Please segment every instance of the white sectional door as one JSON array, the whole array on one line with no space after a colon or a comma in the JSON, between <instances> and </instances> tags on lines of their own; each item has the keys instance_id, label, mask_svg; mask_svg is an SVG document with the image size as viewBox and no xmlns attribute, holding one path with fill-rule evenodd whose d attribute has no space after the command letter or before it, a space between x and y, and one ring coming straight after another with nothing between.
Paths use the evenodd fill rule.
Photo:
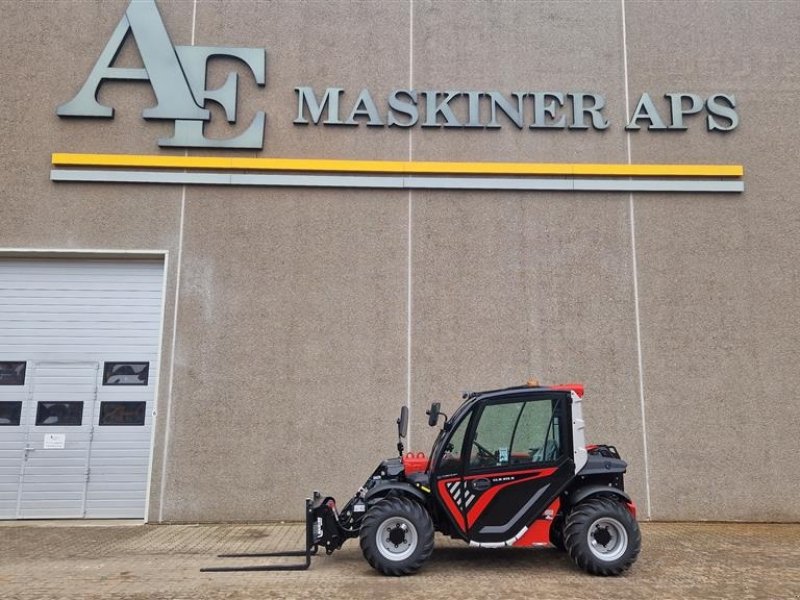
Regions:
<instances>
[{"instance_id":1,"label":"white sectional door","mask_svg":"<svg viewBox=\"0 0 800 600\"><path fill-rule=\"evenodd\" d=\"M162 260L0 259L0 519L29 518L144 518L146 502L155 392L158 382L159 352L162 312L163 264Z\"/></svg>"}]
</instances>

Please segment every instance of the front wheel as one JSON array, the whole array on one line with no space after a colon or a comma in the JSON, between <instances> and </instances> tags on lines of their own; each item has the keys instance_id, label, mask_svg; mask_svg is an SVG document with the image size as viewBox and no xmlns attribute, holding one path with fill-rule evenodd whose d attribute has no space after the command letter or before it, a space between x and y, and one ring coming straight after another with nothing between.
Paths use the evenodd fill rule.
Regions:
<instances>
[{"instance_id":1,"label":"front wheel","mask_svg":"<svg viewBox=\"0 0 800 600\"><path fill-rule=\"evenodd\" d=\"M602 497L589 499L577 505L568 516L564 529L564 540L567 551L578 566L591 574L607 576L620 574L626 570L635 562L641 548L641 536L638 524L626 507L619 501Z\"/></svg>"},{"instance_id":2,"label":"front wheel","mask_svg":"<svg viewBox=\"0 0 800 600\"><path fill-rule=\"evenodd\" d=\"M369 509L364 517L360 530L360 545L364 556L371 566L385 575L399 576L411 574L417 571L432 553L434 541L434 531L431 519L425 508L415 501L401 497L383 499Z\"/></svg>"}]
</instances>

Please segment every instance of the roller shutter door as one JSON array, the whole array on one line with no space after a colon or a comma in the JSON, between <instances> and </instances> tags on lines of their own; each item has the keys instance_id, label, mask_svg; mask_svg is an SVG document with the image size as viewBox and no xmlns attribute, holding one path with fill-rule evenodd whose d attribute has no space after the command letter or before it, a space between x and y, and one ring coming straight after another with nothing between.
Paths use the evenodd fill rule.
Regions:
<instances>
[{"instance_id":1,"label":"roller shutter door","mask_svg":"<svg viewBox=\"0 0 800 600\"><path fill-rule=\"evenodd\" d=\"M33 518L144 518L153 422L154 394L159 378L159 347L162 318L163 261L159 260L0 259L0 519Z\"/></svg>"}]
</instances>

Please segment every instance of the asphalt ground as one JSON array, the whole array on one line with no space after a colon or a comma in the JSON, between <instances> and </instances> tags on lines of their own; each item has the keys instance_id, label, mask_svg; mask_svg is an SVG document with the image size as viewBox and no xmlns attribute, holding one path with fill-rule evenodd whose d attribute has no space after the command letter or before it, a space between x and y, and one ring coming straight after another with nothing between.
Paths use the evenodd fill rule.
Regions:
<instances>
[{"instance_id":1,"label":"asphalt ground","mask_svg":"<svg viewBox=\"0 0 800 600\"><path fill-rule=\"evenodd\" d=\"M309 571L261 573L200 573L199 567L226 564L252 564L266 559L216 559L217 552L253 552L301 548L304 528L296 524L241 525L147 525L8 522L0 525L0 599L5 600L39 599L58 600L208 599L337 598L413 598L504 599L508 598L603 599L800 599L800 524L710 524L642 523L643 549L638 561L626 575L614 578L593 577L578 570L567 555L554 549L478 549L438 536L432 558L416 576L389 579L372 570L362 556L356 539L331 556L315 557ZM270 559L274 562L291 562L295 559Z\"/></svg>"}]
</instances>

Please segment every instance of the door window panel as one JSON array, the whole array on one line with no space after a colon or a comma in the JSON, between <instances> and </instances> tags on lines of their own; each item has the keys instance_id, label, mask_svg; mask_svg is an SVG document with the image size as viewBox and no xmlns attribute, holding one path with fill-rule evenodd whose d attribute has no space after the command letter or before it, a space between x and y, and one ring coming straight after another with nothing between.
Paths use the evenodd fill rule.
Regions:
<instances>
[{"instance_id":1,"label":"door window panel","mask_svg":"<svg viewBox=\"0 0 800 600\"><path fill-rule=\"evenodd\" d=\"M22 403L20 400L15 402L0 402L0 426L16 426L20 425Z\"/></svg>"},{"instance_id":2,"label":"door window panel","mask_svg":"<svg viewBox=\"0 0 800 600\"><path fill-rule=\"evenodd\" d=\"M561 445L558 415L558 402L548 399L526 401L489 405L483 409L470 452L470 467L475 468L500 467L515 465L527 465L555 461L561 454Z\"/></svg>"},{"instance_id":3,"label":"door window panel","mask_svg":"<svg viewBox=\"0 0 800 600\"><path fill-rule=\"evenodd\" d=\"M149 377L149 362L105 362L104 366L103 385L140 385L147 386Z\"/></svg>"},{"instance_id":4,"label":"door window panel","mask_svg":"<svg viewBox=\"0 0 800 600\"><path fill-rule=\"evenodd\" d=\"M462 448L464 438L470 418L466 416L453 434L441 457L438 468L438 473L445 473L456 472L460 470L462 462Z\"/></svg>"},{"instance_id":5,"label":"door window panel","mask_svg":"<svg viewBox=\"0 0 800 600\"><path fill-rule=\"evenodd\" d=\"M105 401L101 403L99 421L99 426L143 426L145 423L146 402L113 402Z\"/></svg>"},{"instance_id":6,"label":"door window panel","mask_svg":"<svg viewBox=\"0 0 800 600\"><path fill-rule=\"evenodd\" d=\"M82 422L83 402L43 402L39 401L37 405L36 426L80 426Z\"/></svg>"},{"instance_id":7,"label":"door window panel","mask_svg":"<svg viewBox=\"0 0 800 600\"><path fill-rule=\"evenodd\" d=\"M14 385L21 386L25 384L26 362L0 362L0 385Z\"/></svg>"},{"instance_id":8,"label":"door window panel","mask_svg":"<svg viewBox=\"0 0 800 600\"><path fill-rule=\"evenodd\" d=\"M556 401L544 400L540 401L527 402L524 407L513 443L512 457L526 457L522 462L548 462L556 460L560 454L561 446L559 421Z\"/></svg>"}]
</instances>

